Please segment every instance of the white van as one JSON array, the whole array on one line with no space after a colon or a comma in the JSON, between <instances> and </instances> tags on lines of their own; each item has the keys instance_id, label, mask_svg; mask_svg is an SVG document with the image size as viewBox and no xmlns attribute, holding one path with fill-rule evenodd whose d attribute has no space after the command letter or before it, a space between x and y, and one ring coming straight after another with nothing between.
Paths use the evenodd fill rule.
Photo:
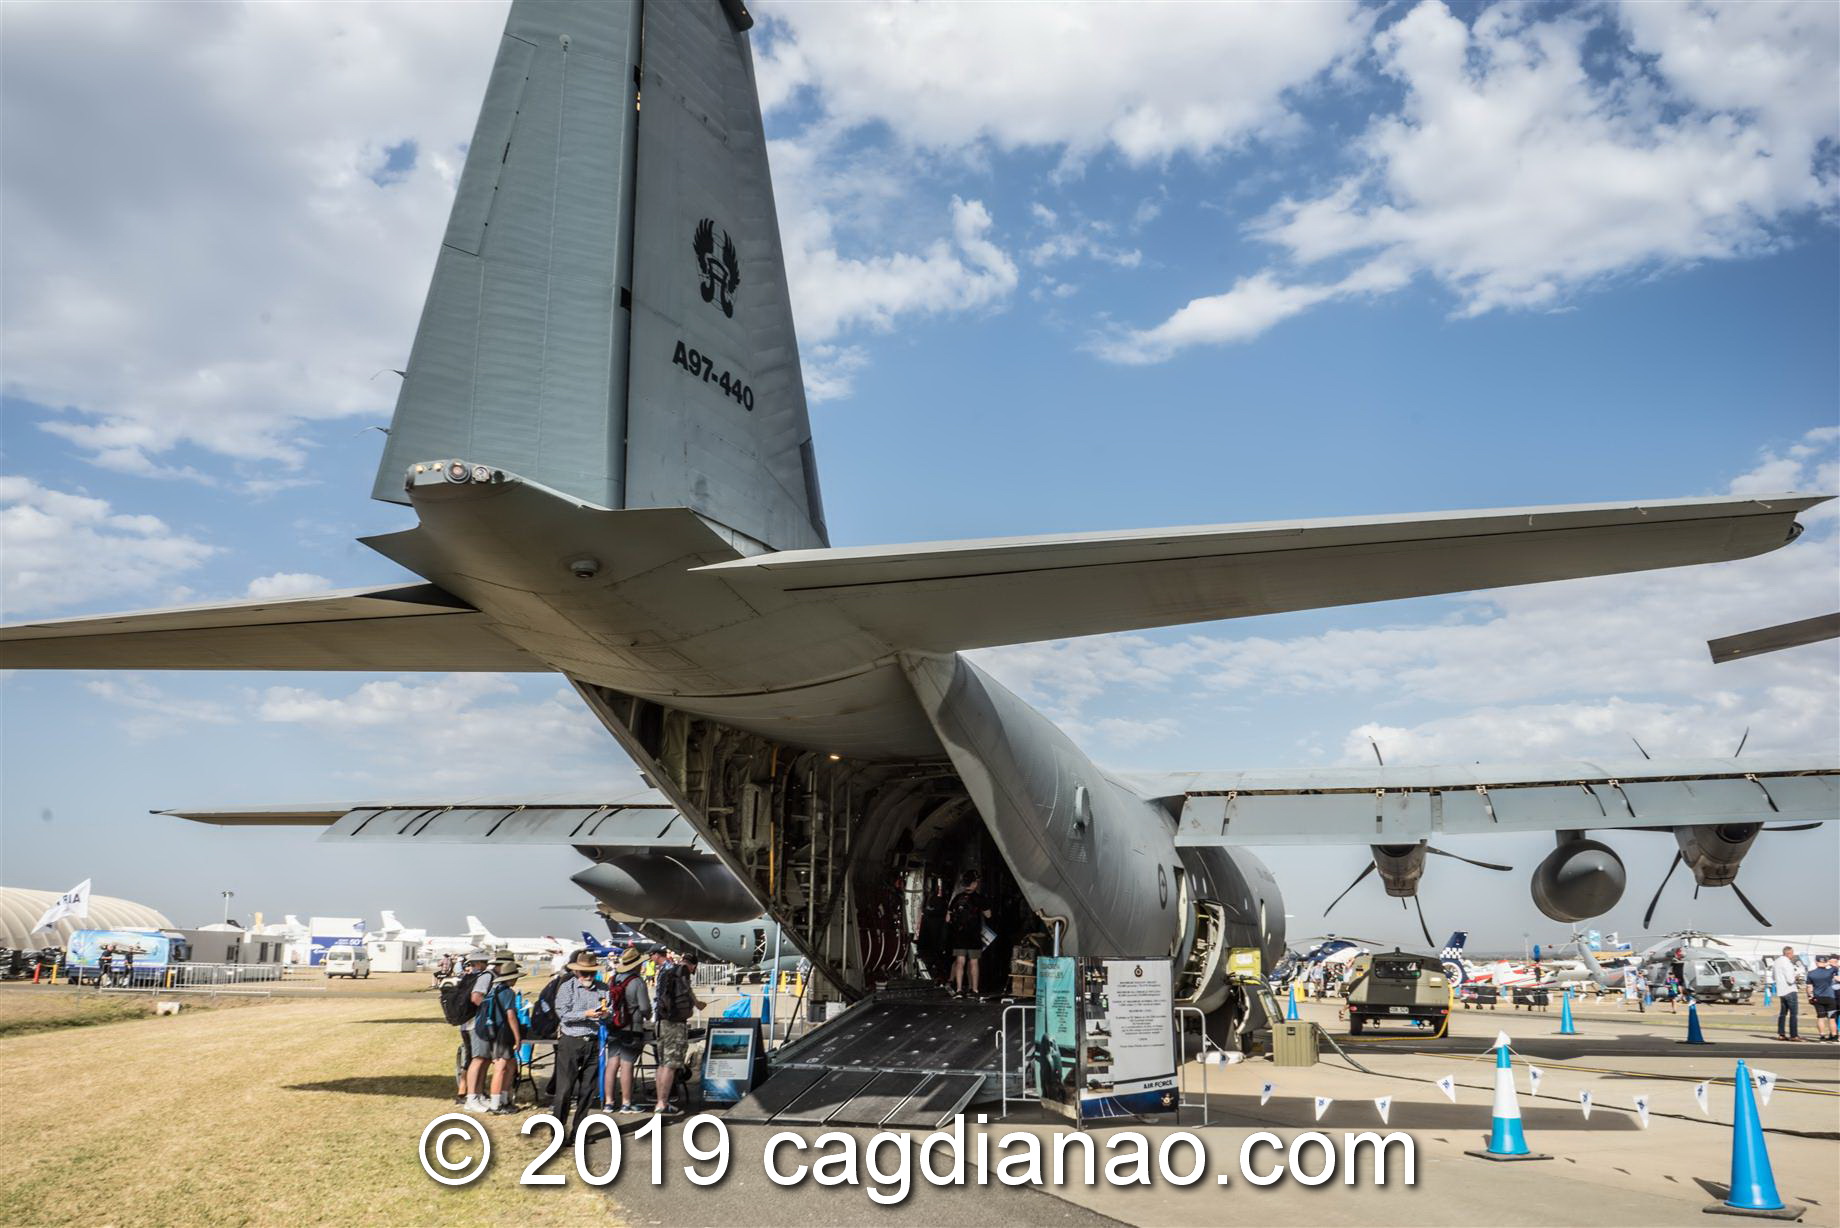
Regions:
<instances>
[{"instance_id":1,"label":"white van","mask_svg":"<svg viewBox=\"0 0 1840 1228\"><path fill-rule=\"evenodd\" d=\"M370 957L364 949L350 946L336 946L328 949L325 954L323 965L327 977L347 976L353 979L366 978L370 975Z\"/></svg>"}]
</instances>

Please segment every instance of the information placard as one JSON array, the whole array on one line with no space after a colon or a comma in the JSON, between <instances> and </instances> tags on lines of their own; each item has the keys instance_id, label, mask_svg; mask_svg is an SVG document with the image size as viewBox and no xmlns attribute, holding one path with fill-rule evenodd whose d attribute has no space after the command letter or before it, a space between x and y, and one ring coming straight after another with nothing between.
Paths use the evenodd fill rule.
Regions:
<instances>
[{"instance_id":1,"label":"information placard","mask_svg":"<svg viewBox=\"0 0 1840 1228\"><path fill-rule=\"evenodd\" d=\"M1070 957L1039 957L1036 962L1036 1009L1035 1052L1037 1083L1044 1101L1069 1104L1076 1071L1077 1018L1076 999L1077 974L1076 961Z\"/></svg>"},{"instance_id":2,"label":"information placard","mask_svg":"<svg viewBox=\"0 0 1840 1228\"><path fill-rule=\"evenodd\" d=\"M710 1103L735 1103L747 1095L753 1085L757 1058L761 1051L759 1019L751 1018L710 1020L708 1025L702 1070L702 1092L704 1101Z\"/></svg>"},{"instance_id":3,"label":"information placard","mask_svg":"<svg viewBox=\"0 0 1840 1228\"><path fill-rule=\"evenodd\" d=\"M1081 1119L1175 1113L1178 1103L1173 1024L1172 968L1169 959L1103 959L1088 957L1081 961L1079 993L1078 1114Z\"/></svg>"}]
</instances>

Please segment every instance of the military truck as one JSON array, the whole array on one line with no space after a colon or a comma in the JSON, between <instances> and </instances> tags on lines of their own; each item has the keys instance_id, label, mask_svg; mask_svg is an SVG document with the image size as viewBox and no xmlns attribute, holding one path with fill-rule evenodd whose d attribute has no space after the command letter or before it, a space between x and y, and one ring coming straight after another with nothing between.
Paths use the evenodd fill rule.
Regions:
<instances>
[{"instance_id":1,"label":"military truck","mask_svg":"<svg viewBox=\"0 0 1840 1228\"><path fill-rule=\"evenodd\" d=\"M1350 1035L1359 1035L1369 1026L1411 1023L1424 1026L1441 1035L1448 1026L1452 998L1450 984L1439 955L1407 953L1397 948L1393 951L1360 955L1351 963L1346 997Z\"/></svg>"}]
</instances>

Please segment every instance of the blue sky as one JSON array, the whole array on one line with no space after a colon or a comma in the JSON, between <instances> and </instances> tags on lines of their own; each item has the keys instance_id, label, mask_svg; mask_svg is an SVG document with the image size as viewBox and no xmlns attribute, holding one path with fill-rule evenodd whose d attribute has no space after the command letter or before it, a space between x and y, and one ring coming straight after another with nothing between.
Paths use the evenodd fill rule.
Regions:
<instances>
[{"instance_id":1,"label":"blue sky","mask_svg":"<svg viewBox=\"0 0 1840 1228\"><path fill-rule=\"evenodd\" d=\"M1835 487L1840 394L1834 10L1821 6L1139 6L1131 23L1095 4L1050 31L1027 6L764 5L756 47L830 526L835 544ZM388 582L401 574L353 539L406 525L407 510L366 498L385 424L502 16L499 6L289 9L18 5L0 10L4 404L0 435L6 617L53 616ZM1831 644L1713 669L1704 638L1833 609L1840 584L1831 506L1793 548L1741 564L997 650L979 657L1116 768L1250 767L1362 761L1371 735L1393 762L1624 755L1632 735L1656 754L1726 753L1750 726L1749 753L1833 753L1840 655ZM165 805L619 787L631 769L554 678L16 674L0 690L0 866L7 884L61 889L84 877L188 923L214 917L227 887L242 911L398 915L442 932L473 911L504 933L568 927L570 853L496 854L486 897L454 894L478 852L354 853L315 845L307 832L207 831L144 813ZM1836 831L1765 837L1744 868L1745 887L1783 929L1832 929ZM1426 876L1427 916L1502 946L1558 929L1488 875L1451 863ZM1351 849L1272 853L1299 934L1363 863ZM1602 928L1633 930L1671 851L1664 836L1627 835L1630 893ZM1657 924L1751 929L1729 894L1674 883ZM1375 888L1337 908L1339 927L1411 934ZM1543 842L1474 840L1458 850L1531 869Z\"/></svg>"}]
</instances>

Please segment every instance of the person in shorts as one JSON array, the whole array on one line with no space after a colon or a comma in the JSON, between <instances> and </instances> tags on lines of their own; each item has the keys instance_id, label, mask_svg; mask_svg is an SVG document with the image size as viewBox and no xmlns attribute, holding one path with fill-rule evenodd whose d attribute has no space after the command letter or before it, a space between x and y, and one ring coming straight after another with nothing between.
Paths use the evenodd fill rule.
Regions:
<instances>
[{"instance_id":1,"label":"person in shorts","mask_svg":"<svg viewBox=\"0 0 1840 1228\"><path fill-rule=\"evenodd\" d=\"M489 958L486 951L475 948L467 952L458 975L462 980L464 993L471 999L475 1012L493 982L488 967ZM473 1055L473 1044L470 1019L458 1026L458 1044L456 1052L456 1091L455 1102L464 1106L468 1104L469 1076Z\"/></svg>"},{"instance_id":2,"label":"person in shorts","mask_svg":"<svg viewBox=\"0 0 1840 1228\"><path fill-rule=\"evenodd\" d=\"M979 996L980 965L984 947L982 928L991 911L981 892L981 876L974 871L953 898L948 908L946 922L953 959L951 973L954 995L964 996L967 967L969 971L970 996Z\"/></svg>"},{"instance_id":3,"label":"person in shorts","mask_svg":"<svg viewBox=\"0 0 1840 1228\"><path fill-rule=\"evenodd\" d=\"M645 1025L651 1013L651 1000L642 972L644 957L634 948L628 947L610 969L608 995L610 1020L605 1026L605 1047L606 1065L603 1088L603 1102L617 1112L630 1114L642 1112L633 1101L634 1070L641 1057L645 1040ZM613 1004L622 1000L624 1004L625 1026L616 1029L612 1024ZM617 1084L619 1096L613 1095Z\"/></svg>"},{"instance_id":4,"label":"person in shorts","mask_svg":"<svg viewBox=\"0 0 1840 1228\"><path fill-rule=\"evenodd\" d=\"M507 953L494 963L480 1004L468 1024L471 1034L471 1059L468 1069L467 1110L502 1115L511 1113L514 1093L510 1085L517 1048L522 1043L521 1024L517 1012L514 985L522 977L521 966ZM488 1065L491 1071L489 1096L484 1093Z\"/></svg>"},{"instance_id":5,"label":"person in shorts","mask_svg":"<svg viewBox=\"0 0 1840 1228\"><path fill-rule=\"evenodd\" d=\"M1840 978L1840 955L1824 954L1816 956L1816 966L1807 973L1808 995L1815 1011L1818 1042L1840 1042L1840 1021L1836 1017L1837 1007L1836 980Z\"/></svg>"},{"instance_id":6,"label":"person in shorts","mask_svg":"<svg viewBox=\"0 0 1840 1228\"><path fill-rule=\"evenodd\" d=\"M694 994L693 981L698 965L698 956L692 951L674 959L661 970L657 979L655 1005L659 1054L654 1113L671 1116L678 1112L670 1103L670 1093L678 1070L686 1068L689 1022L697 1011L707 1006Z\"/></svg>"}]
</instances>

